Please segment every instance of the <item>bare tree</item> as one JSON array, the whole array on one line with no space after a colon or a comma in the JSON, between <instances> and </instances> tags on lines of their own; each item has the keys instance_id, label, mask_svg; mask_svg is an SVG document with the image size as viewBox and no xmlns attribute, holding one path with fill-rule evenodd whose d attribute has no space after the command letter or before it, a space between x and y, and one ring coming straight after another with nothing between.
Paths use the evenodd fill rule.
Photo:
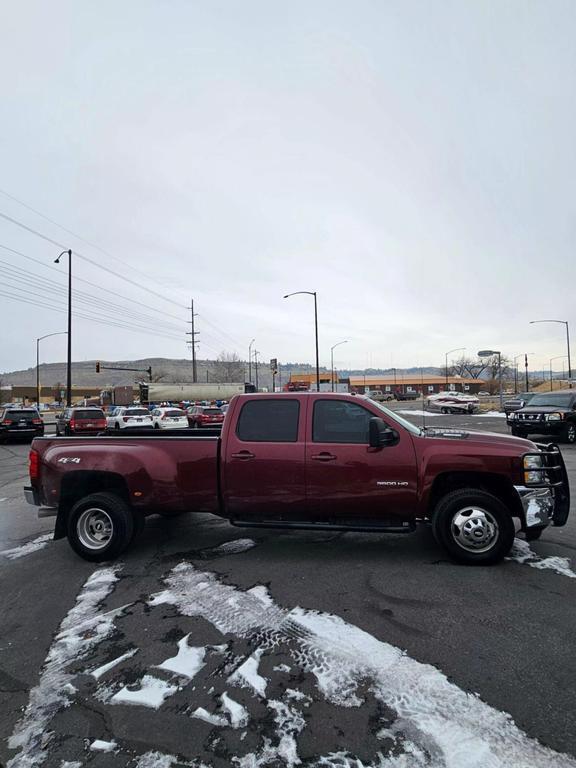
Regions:
<instances>
[{"instance_id":1,"label":"bare tree","mask_svg":"<svg viewBox=\"0 0 576 768\"><path fill-rule=\"evenodd\" d=\"M214 363L210 375L210 380L216 383L244 382L245 366L239 357L235 352L227 352L223 351L219 355L217 359Z\"/></svg>"},{"instance_id":2,"label":"bare tree","mask_svg":"<svg viewBox=\"0 0 576 768\"><path fill-rule=\"evenodd\" d=\"M7 403L8 401L8 391L4 389L4 380L1 375L0 378L0 408L6 400Z\"/></svg>"}]
</instances>

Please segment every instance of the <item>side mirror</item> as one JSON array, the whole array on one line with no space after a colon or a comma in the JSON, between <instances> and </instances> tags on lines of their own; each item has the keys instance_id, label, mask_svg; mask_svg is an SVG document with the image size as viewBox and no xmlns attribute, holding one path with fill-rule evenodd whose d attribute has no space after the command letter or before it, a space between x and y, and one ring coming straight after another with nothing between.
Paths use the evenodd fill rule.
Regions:
<instances>
[{"instance_id":1,"label":"side mirror","mask_svg":"<svg viewBox=\"0 0 576 768\"><path fill-rule=\"evenodd\" d=\"M369 427L369 446L375 448L391 446L397 444L399 440L399 435L397 431L387 426L381 418L377 417L370 418Z\"/></svg>"}]
</instances>

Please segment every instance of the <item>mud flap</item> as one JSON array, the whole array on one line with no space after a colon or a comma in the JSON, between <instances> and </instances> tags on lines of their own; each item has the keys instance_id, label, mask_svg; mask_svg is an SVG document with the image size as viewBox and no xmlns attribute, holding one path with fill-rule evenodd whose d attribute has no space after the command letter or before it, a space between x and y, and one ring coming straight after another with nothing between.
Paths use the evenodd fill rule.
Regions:
<instances>
[{"instance_id":1,"label":"mud flap","mask_svg":"<svg viewBox=\"0 0 576 768\"><path fill-rule=\"evenodd\" d=\"M559 451L558 458L562 483L555 488L555 506L552 518L554 526L564 526L568 519L570 508L570 496L568 476L563 458Z\"/></svg>"}]
</instances>

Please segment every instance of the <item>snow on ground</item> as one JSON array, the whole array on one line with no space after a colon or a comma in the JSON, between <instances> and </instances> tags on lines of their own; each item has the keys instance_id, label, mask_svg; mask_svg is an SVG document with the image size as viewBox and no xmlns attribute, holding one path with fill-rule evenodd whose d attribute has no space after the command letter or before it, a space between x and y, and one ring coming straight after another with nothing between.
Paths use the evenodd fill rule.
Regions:
<instances>
[{"instance_id":1,"label":"snow on ground","mask_svg":"<svg viewBox=\"0 0 576 768\"><path fill-rule=\"evenodd\" d=\"M131 687L124 686L110 698L110 703L115 704L139 705L157 709L164 703L165 699L171 696L179 690L179 687L151 675L144 675L140 681L139 687L133 690Z\"/></svg>"},{"instance_id":2,"label":"snow on ground","mask_svg":"<svg viewBox=\"0 0 576 768\"><path fill-rule=\"evenodd\" d=\"M168 658L157 667L188 678L192 679L204 665L204 659L206 651L205 647L190 647L187 642L190 635L188 634L178 642L178 652L176 656Z\"/></svg>"},{"instance_id":3,"label":"snow on ground","mask_svg":"<svg viewBox=\"0 0 576 768\"><path fill-rule=\"evenodd\" d=\"M248 550L256 546L256 542L251 539L237 539L222 544L212 549L211 553L215 555L220 555L237 554Z\"/></svg>"},{"instance_id":4,"label":"snow on ground","mask_svg":"<svg viewBox=\"0 0 576 768\"><path fill-rule=\"evenodd\" d=\"M106 741L97 739L92 742L90 746L90 751L113 752L117 747L117 743L114 741Z\"/></svg>"},{"instance_id":5,"label":"snow on ground","mask_svg":"<svg viewBox=\"0 0 576 768\"><path fill-rule=\"evenodd\" d=\"M428 418L429 417L434 417L443 416L445 415L438 412L431 412L419 410L397 410L396 413L407 416L415 416Z\"/></svg>"},{"instance_id":6,"label":"snow on ground","mask_svg":"<svg viewBox=\"0 0 576 768\"><path fill-rule=\"evenodd\" d=\"M506 414L498 411L489 411L487 412L474 414L474 415L479 417L496 418L501 418L505 419L506 418Z\"/></svg>"},{"instance_id":7,"label":"snow on ground","mask_svg":"<svg viewBox=\"0 0 576 768\"><path fill-rule=\"evenodd\" d=\"M166 580L167 589L150 597L150 606L173 604L184 615L204 618L222 632L258 640L259 648L249 656L248 679L262 679L257 670L261 656L282 644L288 647L295 666L315 679L318 693L335 706L358 707L364 705L367 689L383 707L395 712L395 719L374 724L375 732L382 734L382 749L374 766L393 768L429 768L433 765L445 768L506 768L510 766L529 766L533 768L576 768L576 761L543 746L522 732L508 714L497 710L453 684L436 668L413 660L399 649L374 637L336 616L300 608L288 610L276 605L266 593L265 600L260 592L246 592L220 582L215 574L197 571L191 564L182 563L173 570ZM300 702L291 688L291 696L267 700L261 684L252 684L255 698L263 699L275 722L275 739L263 737L256 751L231 759L240 768L254 768L276 763L290 768L299 764L298 736L306 727L306 702ZM368 766L348 753L338 752L317 759L315 766Z\"/></svg>"},{"instance_id":8,"label":"snow on ground","mask_svg":"<svg viewBox=\"0 0 576 768\"><path fill-rule=\"evenodd\" d=\"M264 699L268 680L258 673L258 668L263 651L262 649L258 649L227 679L232 684L251 688Z\"/></svg>"},{"instance_id":9,"label":"snow on ground","mask_svg":"<svg viewBox=\"0 0 576 768\"><path fill-rule=\"evenodd\" d=\"M44 762L48 754L44 748L43 737L50 721L57 711L70 705L75 689L71 683L74 676L66 670L72 663L87 656L114 630L114 620L127 606L102 613L97 608L110 595L119 576L122 565L97 569L87 580L77 597L75 605L64 618L48 653L37 685L30 692L29 702L8 743L10 749L19 749L19 753L8 762L8 768L31 768Z\"/></svg>"},{"instance_id":10,"label":"snow on ground","mask_svg":"<svg viewBox=\"0 0 576 768\"><path fill-rule=\"evenodd\" d=\"M516 561L522 564L526 564L534 568L542 570L549 569L569 578L576 578L576 574L571 567L571 561L567 558L556 556L551 556L544 559L531 549L530 545L527 541L515 538L511 552L507 559Z\"/></svg>"},{"instance_id":11,"label":"snow on ground","mask_svg":"<svg viewBox=\"0 0 576 768\"><path fill-rule=\"evenodd\" d=\"M15 548L0 551L0 555L4 556L11 560L17 559L28 555L40 550L46 546L48 542L53 539L53 533L42 535L30 541L25 544Z\"/></svg>"},{"instance_id":12,"label":"snow on ground","mask_svg":"<svg viewBox=\"0 0 576 768\"><path fill-rule=\"evenodd\" d=\"M107 663L97 668L89 673L97 680L104 675L109 671L121 663L125 660L132 657L139 651L135 648L118 657Z\"/></svg>"},{"instance_id":13,"label":"snow on ground","mask_svg":"<svg viewBox=\"0 0 576 768\"><path fill-rule=\"evenodd\" d=\"M175 756L158 752L159 751L149 751L139 757L134 764L134 768L170 768L175 763L181 763Z\"/></svg>"}]
</instances>

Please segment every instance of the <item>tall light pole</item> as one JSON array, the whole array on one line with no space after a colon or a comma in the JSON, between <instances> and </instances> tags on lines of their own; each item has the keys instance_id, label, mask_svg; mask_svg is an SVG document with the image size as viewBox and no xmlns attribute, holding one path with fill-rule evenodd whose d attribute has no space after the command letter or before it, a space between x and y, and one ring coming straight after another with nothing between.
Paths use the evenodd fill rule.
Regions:
<instances>
[{"instance_id":1,"label":"tall light pole","mask_svg":"<svg viewBox=\"0 0 576 768\"><path fill-rule=\"evenodd\" d=\"M530 321L530 324L543 323L560 323L565 325L566 329L567 354L568 362L568 366L569 388L572 388L572 374L570 352L569 321L557 320L544 320Z\"/></svg>"},{"instance_id":2,"label":"tall light pole","mask_svg":"<svg viewBox=\"0 0 576 768\"><path fill-rule=\"evenodd\" d=\"M37 338L36 341L36 387L37 397L36 399L38 407L40 406L40 386L39 363L39 342L44 339L50 337L58 335L66 335L66 332L55 332L53 333L47 334Z\"/></svg>"},{"instance_id":3,"label":"tall light pole","mask_svg":"<svg viewBox=\"0 0 576 768\"><path fill-rule=\"evenodd\" d=\"M284 295L285 299L295 295L304 294L314 296L315 334L316 360L316 377L317 391L320 392L320 384L319 361L318 327L317 308L317 292L299 291Z\"/></svg>"},{"instance_id":4,"label":"tall light pole","mask_svg":"<svg viewBox=\"0 0 576 768\"><path fill-rule=\"evenodd\" d=\"M514 390L514 394L517 394L518 382L518 365L517 361L520 357L524 356L525 360L526 376L526 392L530 391L529 390L528 383L527 369L528 365L527 358L528 355L535 355L534 351L529 353L521 353L513 357L514 367L514 384L515 388Z\"/></svg>"},{"instance_id":5,"label":"tall light pole","mask_svg":"<svg viewBox=\"0 0 576 768\"><path fill-rule=\"evenodd\" d=\"M248 375L248 379L249 383L252 383L252 345L254 344L255 340L253 338L249 345L249 360Z\"/></svg>"},{"instance_id":6,"label":"tall light pole","mask_svg":"<svg viewBox=\"0 0 576 768\"><path fill-rule=\"evenodd\" d=\"M504 410L503 409L503 402L502 379L501 352L494 350L482 350L478 352L478 357L482 358L485 357L490 357L498 354L499 387L499 395L500 411Z\"/></svg>"},{"instance_id":7,"label":"tall light pole","mask_svg":"<svg viewBox=\"0 0 576 768\"><path fill-rule=\"evenodd\" d=\"M258 372L258 356L260 352L256 350L254 350L255 372L255 379L256 391L259 391Z\"/></svg>"},{"instance_id":8,"label":"tall light pole","mask_svg":"<svg viewBox=\"0 0 576 768\"><path fill-rule=\"evenodd\" d=\"M348 342L348 340L344 340L334 344L331 348L331 391L334 392L334 366L333 351L336 347L340 345Z\"/></svg>"},{"instance_id":9,"label":"tall light pole","mask_svg":"<svg viewBox=\"0 0 576 768\"><path fill-rule=\"evenodd\" d=\"M564 356L556 356L552 358L549 360L550 378L550 391L553 391L552 369L552 362L557 359L566 359L567 355L562 355Z\"/></svg>"},{"instance_id":10,"label":"tall light pole","mask_svg":"<svg viewBox=\"0 0 576 768\"><path fill-rule=\"evenodd\" d=\"M463 351L467 348L455 348L445 353L445 387L447 390L448 386L448 355L454 352L459 351Z\"/></svg>"},{"instance_id":11,"label":"tall light pole","mask_svg":"<svg viewBox=\"0 0 576 768\"><path fill-rule=\"evenodd\" d=\"M64 254L68 254L69 259L68 282L68 304L67 357L67 393L66 395L67 407L71 407L72 395L72 375L71 371L72 365L72 349L71 345L72 341L71 327L72 321L72 252L70 249L60 253L53 263L59 264L59 260Z\"/></svg>"}]
</instances>

